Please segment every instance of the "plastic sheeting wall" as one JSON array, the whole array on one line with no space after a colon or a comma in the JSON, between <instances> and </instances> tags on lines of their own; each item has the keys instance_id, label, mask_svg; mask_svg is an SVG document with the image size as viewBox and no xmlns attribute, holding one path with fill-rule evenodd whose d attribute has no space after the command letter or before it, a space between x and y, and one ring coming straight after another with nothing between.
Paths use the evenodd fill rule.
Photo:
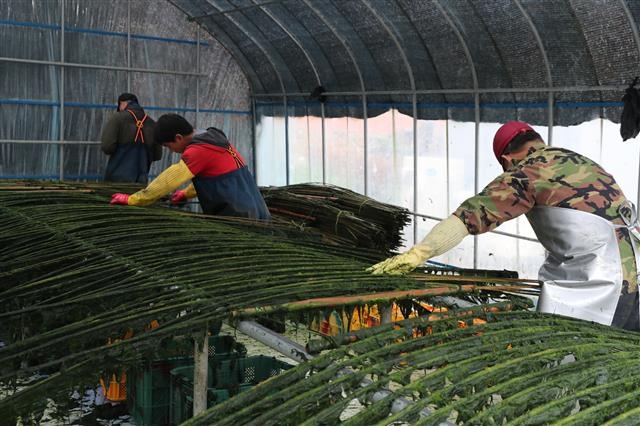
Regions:
<instances>
[{"instance_id":1,"label":"plastic sheeting wall","mask_svg":"<svg viewBox=\"0 0 640 426\"><path fill-rule=\"evenodd\" d=\"M98 144L103 125L114 111L117 97L122 92L134 92L150 116L156 119L167 111L182 114L197 128L215 126L223 129L252 166L253 162L252 127L248 84L243 74L230 56L215 40L188 21L185 15L168 2L156 0L40 0L32 2L21 0L0 0L0 122L0 178L19 178L101 180L107 159ZM151 174L156 174L178 157L166 150L163 159L153 164Z\"/></svg>"}]
</instances>

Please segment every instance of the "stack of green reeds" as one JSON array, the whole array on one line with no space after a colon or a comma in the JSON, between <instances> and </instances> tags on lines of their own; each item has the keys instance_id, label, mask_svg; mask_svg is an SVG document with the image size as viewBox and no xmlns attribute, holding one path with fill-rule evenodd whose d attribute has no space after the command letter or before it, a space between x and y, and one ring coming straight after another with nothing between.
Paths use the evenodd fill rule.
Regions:
<instances>
[{"instance_id":1,"label":"stack of green reeds","mask_svg":"<svg viewBox=\"0 0 640 426\"><path fill-rule=\"evenodd\" d=\"M0 352L0 382L9 383L19 378L44 372L25 389L0 399L0 417L9 419L18 414L28 415L51 398L63 401L68 397L69 385L95 384L104 367L125 365L150 355L163 339L204 330L210 322L225 320L234 312L249 308L283 306L294 301L322 297L355 295L375 292L419 288L438 288L438 294L454 294L471 291L453 283L417 282L407 277L369 275L364 269L372 264L361 248L337 247L314 238L308 239L294 226L284 231L283 226L190 214L164 208L142 208L109 205L108 194L115 190L104 186L98 194L89 185L39 182L35 183L0 183L0 336L7 344ZM147 325L154 320L161 322L159 328L146 332ZM133 338L121 339L128 329L134 330Z\"/></svg>"},{"instance_id":2,"label":"stack of green reeds","mask_svg":"<svg viewBox=\"0 0 640 426\"><path fill-rule=\"evenodd\" d=\"M320 229L324 234L326 239L341 245L376 249L385 252L391 252L402 245L402 230L410 221L409 210L383 203L347 189L331 185L313 184L297 184L283 187L269 187L261 189L270 211L276 217L283 218L299 224Z\"/></svg>"}]
</instances>

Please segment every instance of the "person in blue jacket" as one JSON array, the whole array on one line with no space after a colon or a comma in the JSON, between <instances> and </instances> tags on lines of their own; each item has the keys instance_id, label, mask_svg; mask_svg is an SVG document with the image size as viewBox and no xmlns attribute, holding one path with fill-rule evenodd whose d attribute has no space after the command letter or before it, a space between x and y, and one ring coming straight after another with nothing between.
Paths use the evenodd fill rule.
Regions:
<instances>
[{"instance_id":1,"label":"person in blue jacket","mask_svg":"<svg viewBox=\"0 0 640 426\"><path fill-rule=\"evenodd\" d=\"M153 119L147 115L139 103L136 95L129 93L122 93L118 99L117 112L110 118L103 129L101 139L101 150L109 156L105 173L104 180L110 182L120 182L147 183L149 170L152 162L162 159L162 146L155 142L153 134L155 123Z\"/></svg>"}]
</instances>

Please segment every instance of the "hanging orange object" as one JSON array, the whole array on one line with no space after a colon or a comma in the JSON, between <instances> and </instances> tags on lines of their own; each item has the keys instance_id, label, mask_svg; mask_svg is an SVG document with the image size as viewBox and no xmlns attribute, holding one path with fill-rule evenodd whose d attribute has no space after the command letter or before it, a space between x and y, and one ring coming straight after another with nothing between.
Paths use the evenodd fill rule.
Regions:
<instances>
[{"instance_id":1,"label":"hanging orange object","mask_svg":"<svg viewBox=\"0 0 640 426\"><path fill-rule=\"evenodd\" d=\"M124 371L121 375L120 381L117 381L115 373L113 374L108 387L105 386L104 380L100 377L100 384L106 399L112 402L119 402L123 401L127 399L127 389L126 385L127 379L126 374Z\"/></svg>"}]
</instances>

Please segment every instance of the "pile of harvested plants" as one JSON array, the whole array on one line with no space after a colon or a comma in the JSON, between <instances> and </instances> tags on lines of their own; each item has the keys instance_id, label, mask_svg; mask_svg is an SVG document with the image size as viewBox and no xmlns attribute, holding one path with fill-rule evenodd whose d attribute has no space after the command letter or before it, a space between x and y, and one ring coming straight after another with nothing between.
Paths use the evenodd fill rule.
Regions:
<instances>
[{"instance_id":1,"label":"pile of harvested plants","mask_svg":"<svg viewBox=\"0 0 640 426\"><path fill-rule=\"evenodd\" d=\"M0 416L9 420L19 415L25 418L42 409L50 397L62 407L72 388L95 385L102 369L109 366L122 366L155 356L155 351L166 339L195 332L200 333L212 322L226 320L235 312L251 308L270 307L273 311L286 312L290 303L307 299L357 295L413 289L434 289L438 295L456 295L481 292L494 286L486 280L471 286L448 281L417 281L409 277L371 275L363 270L382 257L358 248L337 247L294 227L190 214L167 208L141 208L109 205L108 196L116 187L58 183L4 183L0 183L0 337L7 345L0 349L0 382L12 389L0 398ZM147 332L147 325L155 319L161 326ZM410 293L398 292L394 299L411 298ZM121 339L128 329L133 330L133 338ZM25 379L31 380L28 387L17 386ZM495 296L516 297L495 292Z\"/></svg>"}]
</instances>

